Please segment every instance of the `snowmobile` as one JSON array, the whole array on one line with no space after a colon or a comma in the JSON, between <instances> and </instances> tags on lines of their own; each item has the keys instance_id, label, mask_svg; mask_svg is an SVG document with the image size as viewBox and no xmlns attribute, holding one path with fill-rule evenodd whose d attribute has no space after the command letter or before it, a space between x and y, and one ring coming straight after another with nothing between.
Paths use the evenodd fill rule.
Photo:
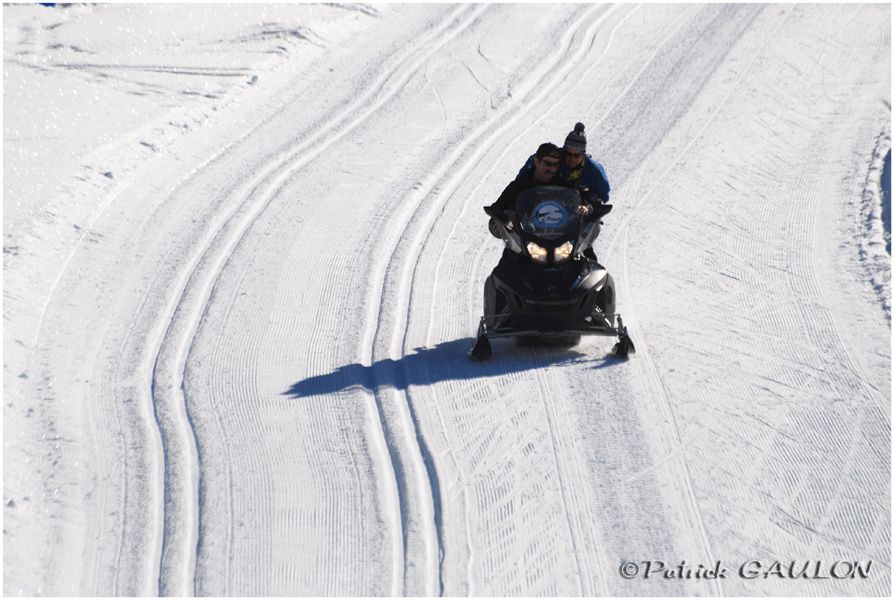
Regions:
<instances>
[{"instance_id":1,"label":"snowmobile","mask_svg":"<svg viewBox=\"0 0 894 600\"><path fill-rule=\"evenodd\" d=\"M542 344L573 346L585 335L617 336L618 340L613 349L614 357L625 359L636 350L620 315L615 312L614 282L610 274L597 261L585 256L584 252L598 235L602 217L612 210L612 205L596 203L593 214L586 220L577 213L582 197L577 189L555 186L541 186L528 189L519 194L516 203L516 219L510 219L499 209L486 206L485 211L490 217L489 228L491 234L503 240L506 250L500 262L484 284L484 314L480 320L476 342L469 351L469 357L476 361L488 360L492 355L491 339L514 337L519 345Z\"/></svg>"}]
</instances>

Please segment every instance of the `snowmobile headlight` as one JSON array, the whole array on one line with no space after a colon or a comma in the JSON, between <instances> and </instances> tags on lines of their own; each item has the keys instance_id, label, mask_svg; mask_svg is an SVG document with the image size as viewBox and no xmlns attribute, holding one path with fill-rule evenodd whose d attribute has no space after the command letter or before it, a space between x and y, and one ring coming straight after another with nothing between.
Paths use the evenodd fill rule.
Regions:
<instances>
[{"instance_id":1,"label":"snowmobile headlight","mask_svg":"<svg viewBox=\"0 0 894 600\"><path fill-rule=\"evenodd\" d=\"M547 259L547 250L540 246L530 241L527 245L527 249L528 253L535 262L546 263Z\"/></svg>"},{"instance_id":2,"label":"snowmobile headlight","mask_svg":"<svg viewBox=\"0 0 894 600\"><path fill-rule=\"evenodd\" d=\"M557 263L565 261L569 258L573 250L573 244L567 241L559 246L554 250L554 261Z\"/></svg>"}]
</instances>

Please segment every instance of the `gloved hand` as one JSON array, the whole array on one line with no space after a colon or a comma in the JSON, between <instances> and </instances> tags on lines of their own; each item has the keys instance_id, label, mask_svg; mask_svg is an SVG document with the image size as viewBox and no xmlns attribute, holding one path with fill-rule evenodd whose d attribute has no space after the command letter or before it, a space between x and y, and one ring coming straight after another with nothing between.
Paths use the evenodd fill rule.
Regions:
<instances>
[{"instance_id":1,"label":"gloved hand","mask_svg":"<svg viewBox=\"0 0 894 600\"><path fill-rule=\"evenodd\" d=\"M491 234L495 237L500 238L499 230L496 224L503 224L507 229L512 230L517 216L516 211L512 210L503 211L493 206L488 206L483 209L491 218L488 223L488 228Z\"/></svg>"}]
</instances>

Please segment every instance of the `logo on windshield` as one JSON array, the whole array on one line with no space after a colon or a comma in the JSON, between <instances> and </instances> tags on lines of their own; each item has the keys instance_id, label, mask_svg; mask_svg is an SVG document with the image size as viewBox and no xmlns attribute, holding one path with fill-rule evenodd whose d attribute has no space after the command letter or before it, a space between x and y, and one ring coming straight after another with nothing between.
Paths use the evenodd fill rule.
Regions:
<instances>
[{"instance_id":1,"label":"logo on windshield","mask_svg":"<svg viewBox=\"0 0 894 600\"><path fill-rule=\"evenodd\" d=\"M568 216L565 208L561 203L554 201L546 201L539 204L535 209L532 216L532 222L536 227L554 229L562 228L567 224Z\"/></svg>"}]
</instances>

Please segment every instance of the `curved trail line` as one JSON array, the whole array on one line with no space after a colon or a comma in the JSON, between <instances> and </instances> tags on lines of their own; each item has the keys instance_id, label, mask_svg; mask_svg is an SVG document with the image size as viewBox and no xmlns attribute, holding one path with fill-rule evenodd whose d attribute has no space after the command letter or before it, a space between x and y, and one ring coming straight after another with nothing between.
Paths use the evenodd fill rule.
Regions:
<instances>
[{"instance_id":1,"label":"curved trail line","mask_svg":"<svg viewBox=\"0 0 894 600\"><path fill-rule=\"evenodd\" d=\"M157 540L154 558L147 561L148 572L145 580L150 587L142 592L148 595L155 594L160 581L162 549L165 543L164 523L166 516L162 510L165 491L165 480L164 465L166 461L162 418L153 399L154 372L158 363L158 352L153 352L154 357L145 357L136 373L143 380L135 389L136 401L142 414L140 421L147 424L146 438L149 443L147 453L150 457L150 474L148 478L154 481L146 501L152 508L149 517L143 512L143 520L147 520L152 531L149 537ZM173 196L198 175L221 159L242 141L251 136L254 130L249 130L236 141L220 149L199 165L194 167L170 188L169 196ZM138 173L134 173L109 192L99 210L95 212L87 229L91 229L109 207L131 187L138 178ZM84 242L83 237L67 254L62 267L55 278L43 307L36 336L43 327L49 304L74 255ZM416 47L408 47L399 63L377 79L378 87L374 87L359 99L363 100L382 87L387 78L393 75L412 54ZM123 528L115 553L117 565L122 559L126 542L126 528ZM153 327L154 334L149 336L150 344L152 339L159 340L165 333L165 324L160 329ZM420 44L424 45L440 35L444 27L440 26ZM122 493L124 500L130 496L126 476L122 485ZM448 25L463 8L455 10L445 21ZM120 569L115 575L116 589L120 589ZM164 505L170 510L177 510L176 505L170 502ZM129 339L134 327L129 327L125 340ZM346 119L350 114L351 108L341 114ZM153 284L161 278L157 273L153 280ZM139 307L145 303L145 296ZM128 521L125 514L123 523ZM157 214L160 209L156 209L153 214Z\"/></svg>"},{"instance_id":2,"label":"curved trail line","mask_svg":"<svg viewBox=\"0 0 894 600\"><path fill-rule=\"evenodd\" d=\"M160 593L195 594L195 567L200 521L199 490L200 466L196 440L183 393L183 372L194 337L216 283L225 264L254 221L292 174L358 126L399 91L422 64L475 18L480 9L471 10L473 16L458 20L458 15L470 11L463 5L421 43L428 50L420 56L415 54L417 46L405 49L397 63L376 80L375 84L346 109L327 121L313 134L287 150L282 158L269 166L242 187L241 199L206 235L200 249L187 263L184 275L179 279L174 298L168 307L165 333L157 338L151 380L148 385L161 437L169 446L162 446L165 466L176 479L165 477L163 487L165 495L164 520L159 541L158 589Z\"/></svg>"},{"instance_id":3,"label":"curved trail line","mask_svg":"<svg viewBox=\"0 0 894 600\"><path fill-rule=\"evenodd\" d=\"M596 8L586 11L566 33L564 41L546 68L529 80L537 80L513 95L513 103L499 110L474 132L443 161L441 167L410 195L409 209L392 221L403 225L400 231L391 233L393 245L387 265L376 274L375 281L380 281L382 291L377 298L371 298L368 322L376 323L375 331L371 332L373 341L387 318L383 302L387 273L401 267L395 265L400 242L415 221L422 221L406 253L399 281L396 315L404 315L401 326L396 326L391 337L389 356L398 357L406 350L410 313L409 306L412 300L412 283L417 272L420 256L437 216L442 212L445 201L477 164L480 157L495 144L496 137L527 115L566 79L592 46L586 42L602 25L613 9L609 8L589 29L572 60L566 58L571 42L581 26ZM428 497L432 499L432 508L438 499L432 496L437 480L431 458L419 429L418 421L407 390L400 390L403 398L399 408L406 431L414 433L417 446L414 457L419 473L425 472L428 477ZM440 531L440 514L433 514L441 563L443 560L443 550ZM529 106L506 120L504 116L523 101ZM424 201L436 188L438 201L427 207ZM530 101L526 97L535 91L539 92ZM474 144L476 150L468 155L468 148ZM447 176L452 173L446 184L439 186ZM428 551L430 557L434 550L429 542ZM502 125L494 129L494 124L501 121ZM554 70L560 62L563 67ZM575 538L572 526L571 537Z\"/></svg>"},{"instance_id":4,"label":"curved trail line","mask_svg":"<svg viewBox=\"0 0 894 600\"><path fill-rule=\"evenodd\" d=\"M549 77L553 67L561 61L577 29L587 16L595 9L591 9L579 18L575 26L565 34L565 40L553 54L552 60L526 81L535 80L514 94L511 104L499 110L480 126L442 162L442 166L430 176L411 194L408 202L404 203L408 208L394 215L391 222L399 224L399 228L385 234L391 245L388 262L384 261L372 278L372 284L363 339L364 359L372 364L378 333L389 317L385 313L384 293L388 272L398 268L394 265L400 243L419 211L425 209L430 217L414 239L406 255L411 262L420 255L418 251L444 200L461 179L477 163L477 159L485 152L481 145L465 159L465 163L453 176L445 188L439 189L441 202L426 208L424 201L455 166L468 152L468 148L479 139L493 132L493 125ZM439 510L434 509L438 502L433 491L438 486L433 462L419 428L417 419L406 390L401 390L402 400L395 402L401 421L399 425L408 446L413 447L411 460L418 478L416 489L425 503L423 524L428 568L426 572L426 593L433 594L436 580L443 594L442 568L443 550ZM404 349L411 288L416 261L412 270L406 262L399 281L396 314L403 314L403 328L395 327L388 350L390 357L400 356ZM377 403L383 416L381 392L374 386ZM497 130L502 131L525 113L521 112ZM383 421L383 427L388 428L388 423ZM547 93L549 87L540 93Z\"/></svg>"}]
</instances>

